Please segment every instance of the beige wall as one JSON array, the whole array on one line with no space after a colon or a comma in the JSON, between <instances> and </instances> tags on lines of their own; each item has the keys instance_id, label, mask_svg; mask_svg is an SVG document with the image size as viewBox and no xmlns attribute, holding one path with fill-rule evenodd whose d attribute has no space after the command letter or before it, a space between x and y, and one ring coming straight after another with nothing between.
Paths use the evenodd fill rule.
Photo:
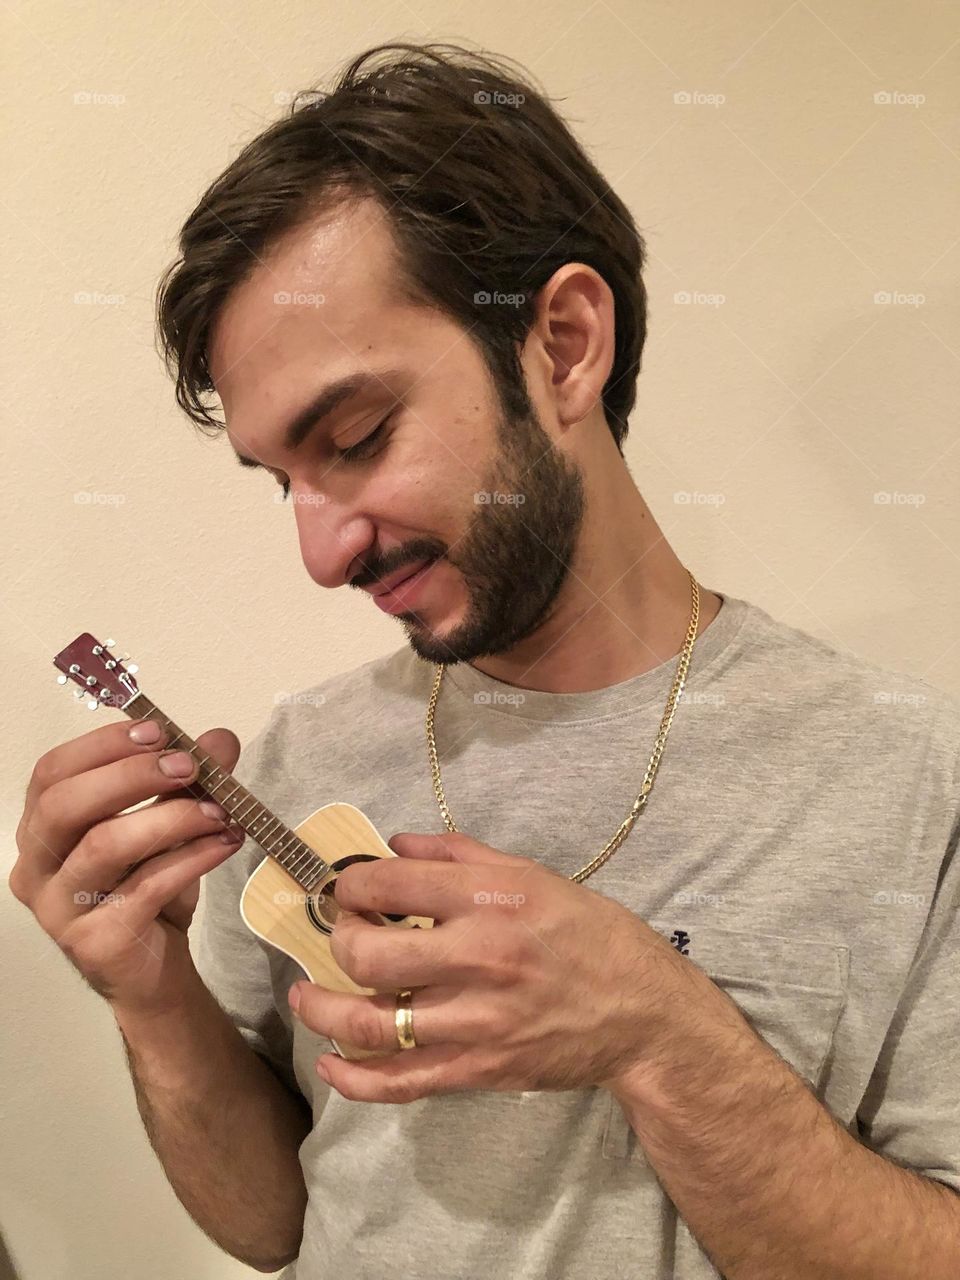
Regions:
<instances>
[{"instance_id":1,"label":"beige wall","mask_svg":"<svg viewBox=\"0 0 960 1280\"><path fill-rule=\"evenodd\" d=\"M960 691L957 398L958 394L958 18L953 4L686 3L609 0L524 7L495 0L474 17L472 7L403 0L372 11L293 0L281 4L57 5L38 0L4 11L10 122L6 141L5 258L14 271L6 337L3 535L9 550L3 608L7 732L0 757L5 857L11 861L23 789L35 757L94 723L55 683L50 657L81 629L113 634L140 662L145 691L194 733L225 723L247 740L278 696L399 646L403 634L355 592L322 593L299 562L292 509L274 504L272 481L232 466L225 443L200 442L177 412L152 347L152 290L193 200L246 139L277 114L283 96L324 76L345 58L382 39L461 38L520 58L561 104L648 236L651 331L627 455L633 473L667 535L704 584L750 598L784 619L870 657ZM8 1247L24 1280L217 1278L245 1274L195 1230L173 1196L142 1135L112 1020L5 887L0 895L3 1001L0 1209ZM875 94L922 95L922 101L875 102ZM723 296L723 303L676 301L681 294Z\"/></svg>"}]
</instances>

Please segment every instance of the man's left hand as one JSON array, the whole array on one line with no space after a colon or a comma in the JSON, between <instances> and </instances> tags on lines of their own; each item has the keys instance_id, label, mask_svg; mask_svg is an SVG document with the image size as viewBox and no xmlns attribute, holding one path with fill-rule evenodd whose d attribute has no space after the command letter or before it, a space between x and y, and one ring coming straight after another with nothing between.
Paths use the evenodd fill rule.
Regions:
<instances>
[{"instance_id":1,"label":"man's left hand","mask_svg":"<svg viewBox=\"0 0 960 1280\"><path fill-rule=\"evenodd\" d=\"M402 833L387 842L398 857L354 864L339 875L334 894L342 912L330 937L333 959L357 984L379 992L373 996L333 992L305 980L295 985L301 996L296 1013L305 1026L332 1040L387 1054L351 1062L331 1052L318 1059L317 1070L348 1100L406 1102L437 1093L476 1089L509 1091L558 1090L601 1085L613 1089L639 1072L681 1009L698 1000L707 1004L727 1000L657 932L622 905L527 858L505 854L458 832L429 835ZM396 991L413 989L412 1014L417 1048L400 1050L395 1027ZM436 923L429 930L377 926L358 914L368 911L431 917Z\"/></svg>"}]
</instances>

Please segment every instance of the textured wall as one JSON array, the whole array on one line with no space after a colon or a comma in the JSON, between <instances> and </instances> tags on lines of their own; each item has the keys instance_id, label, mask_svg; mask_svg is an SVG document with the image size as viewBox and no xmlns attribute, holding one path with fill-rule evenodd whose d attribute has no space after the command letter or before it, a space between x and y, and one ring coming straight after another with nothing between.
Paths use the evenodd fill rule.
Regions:
<instances>
[{"instance_id":1,"label":"textured wall","mask_svg":"<svg viewBox=\"0 0 960 1280\"><path fill-rule=\"evenodd\" d=\"M480 11L416 0L361 9L286 0L273 4L61 5L37 0L4 8L8 104L2 213L12 281L3 351L7 428L3 440L4 642L8 731L1 746L3 848L9 862L28 771L37 755L94 723L54 682L50 656L82 628L114 635L140 662L145 690L192 732L227 723L246 741L281 694L397 647L403 634L355 592L320 592L300 565L292 508L274 504L272 481L234 467L225 442L201 441L178 414L152 345L152 294L183 215L241 144L278 113L285 94L323 78L345 58L382 39L461 39L519 57L555 96L648 237L651 331L628 448L629 465L668 538L703 583L755 600L776 615L870 657L960 691L956 405L960 380L957 302L960 19L951 3L858 0L824 3L599 0L528 8L495 0ZM1 1119L6 1150L0 1192L6 1243L23 1280L218 1278L251 1273L222 1256L185 1217L152 1156L137 1118L112 1020L5 887L0 898L4 1019Z\"/></svg>"}]
</instances>

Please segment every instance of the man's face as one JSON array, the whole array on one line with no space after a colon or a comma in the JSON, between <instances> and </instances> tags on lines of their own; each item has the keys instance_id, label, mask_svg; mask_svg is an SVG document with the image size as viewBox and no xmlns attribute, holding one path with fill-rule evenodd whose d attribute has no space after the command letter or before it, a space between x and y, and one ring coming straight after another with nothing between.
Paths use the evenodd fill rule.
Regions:
<instances>
[{"instance_id":1,"label":"man's face","mask_svg":"<svg viewBox=\"0 0 960 1280\"><path fill-rule=\"evenodd\" d=\"M290 234L230 296L215 328L208 362L225 413L228 437L237 453L290 484L303 562L314 581L327 588L348 585L380 594L387 578L396 589L378 596L378 603L402 622L411 647L425 660L454 663L503 652L539 628L551 614L573 561L584 510L583 482L578 464L553 443L533 405L521 420L505 421L488 367L463 330L444 316L391 298L393 244L384 216L375 203L367 200L309 228ZM342 379L355 380L352 388L315 412L310 406ZM396 579L427 561L433 562L422 576L396 587ZM297 440L287 438L288 427L300 418Z\"/></svg>"}]
</instances>

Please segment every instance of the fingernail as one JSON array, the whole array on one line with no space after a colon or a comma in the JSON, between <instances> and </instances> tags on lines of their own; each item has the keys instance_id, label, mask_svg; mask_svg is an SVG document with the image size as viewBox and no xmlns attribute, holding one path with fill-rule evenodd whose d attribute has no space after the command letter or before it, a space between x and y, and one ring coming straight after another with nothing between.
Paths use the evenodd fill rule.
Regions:
<instances>
[{"instance_id":1,"label":"fingernail","mask_svg":"<svg viewBox=\"0 0 960 1280\"><path fill-rule=\"evenodd\" d=\"M133 724L128 731L130 739L138 744L143 745L155 743L160 740L162 731L160 726L154 721L148 719Z\"/></svg>"},{"instance_id":2,"label":"fingernail","mask_svg":"<svg viewBox=\"0 0 960 1280\"><path fill-rule=\"evenodd\" d=\"M295 1014L299 1007L301 999L301 990L299 984L295 984L290 990L288 994L288 1001L291 1009Z\"/></svg>"},{"instance_id":3,"label":"fingernail","mask_svg":"<svg viewBox=\"0 0 960 1280\"><path fill-rule=\"evenodd\" d=\"M199 807L204 814L212 819L223 819L227 816L224 808L213 800L206 799L199 802Z\"/></svg>"},{"instance_id":4,"label":"fingernail","mask_svg":"<svg viewBox=\"0 0 960 1280\"><path fill-rule=\"evenodd\" d=\"M185 777L191 774L194 768L194 761L188 753L181 751L174 751L162 755L159 759L159 766L162 772L171 777Z\"/></svg>"},{"instance_id":5,"label":"fingernail","mask_svg":"<svg viewBox=\"0 0 960 1280\"><path fill-rule=\"evenodd\" d=\"M221 833L220 839L226 844L238 844L242 842L245 834L241 828L236 825Z\"/></svg>"}]
</instances>

